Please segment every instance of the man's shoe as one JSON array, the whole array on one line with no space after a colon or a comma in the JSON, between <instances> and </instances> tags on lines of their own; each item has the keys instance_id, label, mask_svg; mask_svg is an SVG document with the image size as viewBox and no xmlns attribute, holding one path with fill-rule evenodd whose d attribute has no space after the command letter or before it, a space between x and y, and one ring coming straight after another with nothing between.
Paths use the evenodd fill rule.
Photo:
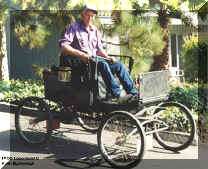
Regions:
<instances>
[{"instance_id":1,"label":"man's shoe","mask_svg":"<svg viewBox=\"0 0 208 169\"><path fill-rule=\"evenodd\" d=\"M108 102L121 104L127 102L128 102L129 99L132 99L130 98L134 96L131 94L126 94L128 95L120 96L122 95L118 95L114 96L116 95L107 98L107 100Z\"/></svg>"},{"instance_id":2,"label":"man's shoe","mask_svg":"<svg viewBox=\"0 0 208 169\"><path fill-rule=\"evenodd\" d=\"M132 94L127 94L123 96L121 96L119 97L118 102L118 103L122 104L123 103L128 103L129 101L129 99L130 101L133 96Z\"/></svg>"},{"instance_id":3,"label":"man's shoe","mask_svg":"<svg viewBox=\"0 0 208 169\"><path fill-rule=\"evenodd\" d=\"M119 95L115 95L113 97L112 95L107 97L105 100L106 101L110 103L119 103L117 104L128 103L133 101L137 101L139 97L139 94L137 93L133 94L127 94L123 96Z\"/></svg>"}]
</instances>

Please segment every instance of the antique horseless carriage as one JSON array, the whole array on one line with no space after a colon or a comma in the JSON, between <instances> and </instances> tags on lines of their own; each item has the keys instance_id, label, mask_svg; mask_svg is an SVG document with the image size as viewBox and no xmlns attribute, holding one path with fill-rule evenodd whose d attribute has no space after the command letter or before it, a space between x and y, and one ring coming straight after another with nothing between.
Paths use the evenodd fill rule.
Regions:
<instances>
[{"instance_id":1,"label":"antique horseless carriage","mask_svg":"<svg viewBox=\"0 0 208 169\"><path fill-rule=\"evenodd\" d=\"M76 60L73 60L65 66L62 62L60 67L52 67L50 71L45 71L44 76L45 98L29 97L22 100L15 115L15 122L16 130L21 139L28 144L37 145L44 143L49 140L54 128L54 120L58 120L62 122L67 119L76 119L82 127L88 131L93 133L97 132L97 140L100 153L105 160L114 167L121 168L128 168L136 166L142 160L146 146L146 135L153 135L156 141L163 147L168 150L177 152L186 148L191 144L194 138L196 128L195 123L189 109L181 103L172 102L168 99L169 87L167 71L158 71L145 73L140 76L139 81L139 95L123 102L110 102L104 98L109 93L97 68L97 60L95 56L95 60L90 60L86 65ZM133 61L132 57L126 56L114 56L120 58L120 61L126 62L130 73L133 65ZM125 91L122 92L125 96Z\"/></svg>"}]
</instances>

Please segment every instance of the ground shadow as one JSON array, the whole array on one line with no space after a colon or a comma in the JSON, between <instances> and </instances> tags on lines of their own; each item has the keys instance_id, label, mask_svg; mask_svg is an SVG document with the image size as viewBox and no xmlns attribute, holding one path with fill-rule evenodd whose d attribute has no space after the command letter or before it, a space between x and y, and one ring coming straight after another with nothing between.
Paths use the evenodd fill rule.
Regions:
<instances>
[{"instance_id":1,"label":"ground shadow","mask_svg":"<svg viewBox=\"0 0 208 169\"><path fill-rule=\"evenodd\" d=\"M170 151L158 146L154 146L154 149L147 150L150 152L153 152L165 154L179 154L182 152Z\"/></svg>"},{"instance_id":2,"label":"ground shadow","mask_svg":"<svg viewBox=\"0 0 208 169\"><path fill-rule=\"evenodd\" d=\"M73 140L68 137L65 137L60 134L57 133L51 137L50 141L46 144L35 146L30 146L26 144L24 144L20 138L18 136L15 130L11 130L9 131L5 131L0 133L1 142L0 146L0 150L5 151L9 151L11 152L11 156L25 157L25 156L29 157L30 155L31 157L38 156L40 160L45 158L52 159L59 159L68 158L79 159L84 157L91 156L98 154L99 154L97 145L94 145L83 142ZM8 139L10 142L10 146L8 146ZM7 138L10 136L10 139Z\"/></svg>"},{"instance_id":3,"label":"ground shadow","mask_svg":"<svg viewBox=\"0 0 208 169\"><path fill-rule=\"evenodd\" d=\"M24 157L31 158L38 157L40 160L11 160L2 168L13 168L17 169L32 168L36 169L43 165L41 164L46 162L46 164L53 166L53 169L58 168L82 169L91 168L95 169L112 168L111 166L104 161L98 151L97 145L94 145L78 141L71 140L70 138L62 136L62 133L56 131L51 138L50 142L48 144L37 146L30 146L23 143L18 136L15 130L9 130L0 133L1 142L2 140L5 143L0 144L0 150L7 151L11 151L11 157L19 158ZM74 131L70 127L69 131L79 134L82 130L75 129ZM8 141L11 141L9 146ZM4 145L7 144L7 146Z\"/></svg>"}]
</instances>

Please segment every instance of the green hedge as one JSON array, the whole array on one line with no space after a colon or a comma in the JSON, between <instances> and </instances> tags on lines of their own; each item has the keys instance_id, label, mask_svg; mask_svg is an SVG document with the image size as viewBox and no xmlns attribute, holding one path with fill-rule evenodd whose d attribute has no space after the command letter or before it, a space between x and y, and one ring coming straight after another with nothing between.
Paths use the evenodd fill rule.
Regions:
<instances>
[{"instance_id":1,"label":"green hedge","mask_svg":"<svg viewBox=\"0 0 208 169\"><path fill-rule=\"evenodd\" d=\"M170 100L177 101L185 105L195 113L198 114L200 113L207 114L208 111L207 102L208 91L206 86L198 85L198 83L194 83L190 84L187 84L185 85L172 88L170 92Z\"/></svg>"},{"instance_id":2,"label":"green hedge","mask_svg":"<svg viewBox=\"0 0 208 169\"><path fill-rule=\"evenodd\" d=\"M29 96L33 96L44 97L44 89L43 82L39 80L12 80L8 81L0 81L0 101L2 102L6 102L13 103L17 102L23 98Z\"/></svg>"}]
</instances>

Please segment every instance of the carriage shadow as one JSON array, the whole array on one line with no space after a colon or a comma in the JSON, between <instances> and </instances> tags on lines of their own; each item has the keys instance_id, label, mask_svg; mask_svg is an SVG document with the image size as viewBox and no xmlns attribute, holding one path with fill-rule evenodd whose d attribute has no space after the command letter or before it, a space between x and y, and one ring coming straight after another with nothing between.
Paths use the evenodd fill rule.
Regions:
<instances>
[{"instance_id":1,"label":"carriage shadow","mask_svg":"<svg viewBox=\"0 0 208 169\"><path fill-rule=\"evenodd\" d=\"M36 157L40 159L80 159L85 157L92 156L99 154L98 150L97 145L89 144L86 142L82 142L74 139L70 139L70 137L63 136L61 132L60 133L56 132L56 133L52 135L50 141L47 143L42 145L34 146L28 145L23 143L21 139L17 135L15 130L9 130L0 133L1 141L0 150L3 151L10 151L11 158L12 157ZM70 135L70 131L78 134L82 131L70 129L69 132ZM8 143L9 140L9 145Z\"/></svg>"}]
</instances>

